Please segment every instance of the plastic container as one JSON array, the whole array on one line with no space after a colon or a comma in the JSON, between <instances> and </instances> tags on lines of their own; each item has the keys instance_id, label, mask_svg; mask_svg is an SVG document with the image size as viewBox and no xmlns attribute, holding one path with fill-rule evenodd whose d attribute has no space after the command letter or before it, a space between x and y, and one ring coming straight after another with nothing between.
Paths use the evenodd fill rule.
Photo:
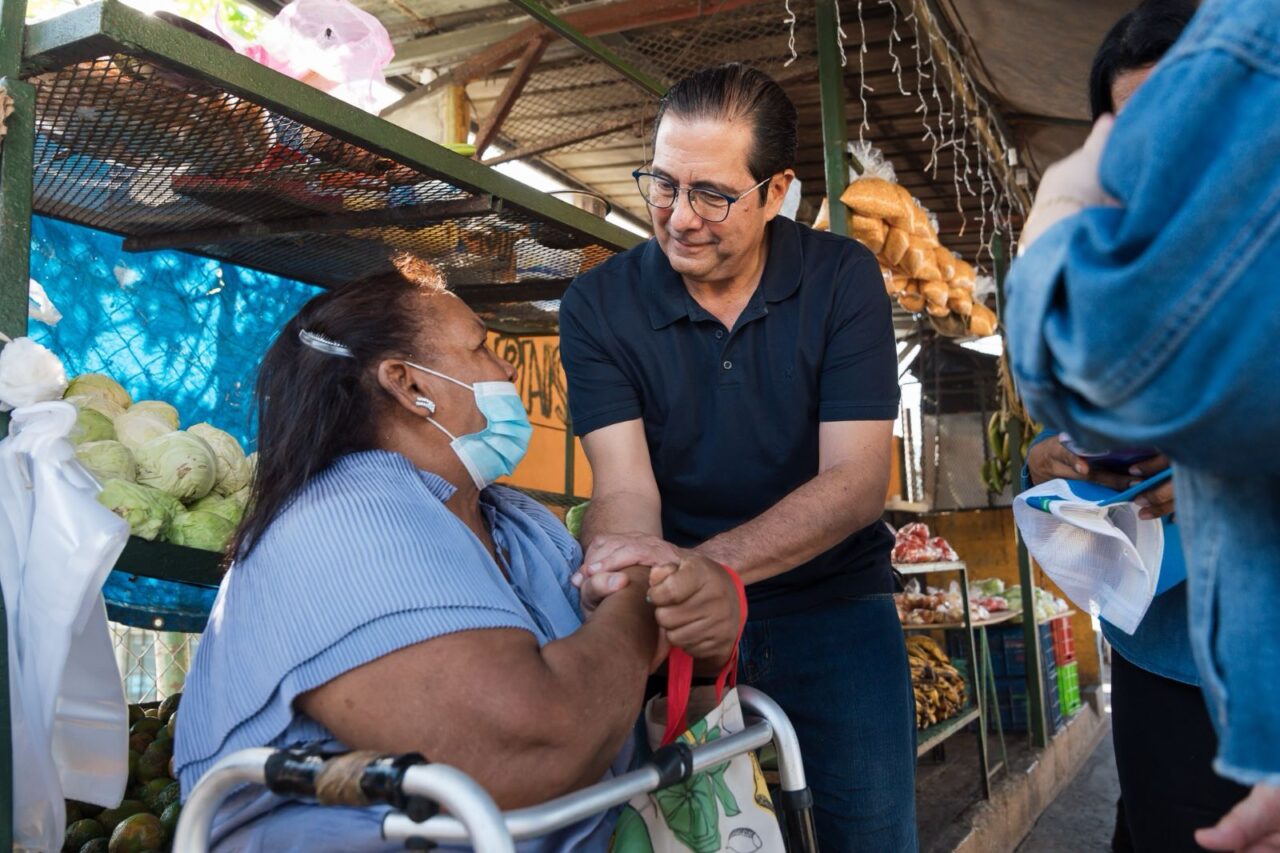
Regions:
<instances>
[{"instance_id":1,"label":"plastic container","mask_svg":"<svg viewBox=\"0 0 1280 853\"><path fill-rule=\"evenodd\" d=\"M1065 664L1076 661L1073 630L1069 618L1064 615L1049 622L1055 658L1060 670Z\"/></svg>"},{"instance_id":2,"label":"plastic container","mask_svg":"<svg viewBox=\"0 0 1280 853\"><path fill-rule=\"evenodd\" d=\"M1078 677L1078 665L1075 661L1060 667L1058 671L1059 697L1063 716L1070 717L1080 710L1082 706Z\"/></svg>"}]
</instances>

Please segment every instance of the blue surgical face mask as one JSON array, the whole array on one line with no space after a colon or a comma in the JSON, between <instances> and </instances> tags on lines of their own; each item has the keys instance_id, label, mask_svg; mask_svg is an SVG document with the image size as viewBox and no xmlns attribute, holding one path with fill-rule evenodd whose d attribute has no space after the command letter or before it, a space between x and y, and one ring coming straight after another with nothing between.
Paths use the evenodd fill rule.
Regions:
<instances>
[{"instance_id":1,"label":"blue surgical face mask","mask_svg":"<svg viewBox=\"0 0 1280 853\"><path fill-rule=\"evenodd\" d=\"M478 489L484 489L500 478L511 474L526 454L532 433L532 429L519 392L513 383L504 381L467 383L412 362L406 362L410 366L473 391L478 409L487 421L486 427L479 432L456 436L430 416L428 420L451 439L451 447L462 462Z\"/></svg>"}]
</instances>

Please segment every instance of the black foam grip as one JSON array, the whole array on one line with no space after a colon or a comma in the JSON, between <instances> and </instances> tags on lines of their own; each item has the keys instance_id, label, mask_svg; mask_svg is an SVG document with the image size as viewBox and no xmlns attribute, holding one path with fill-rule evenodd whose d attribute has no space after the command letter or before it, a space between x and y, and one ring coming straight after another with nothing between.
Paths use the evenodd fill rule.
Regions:
<instances>
[{"instance_id":1,"label":"black foam grip","mask_svg":"<svg viewBox=\"0 0 1280 853\"><path fill-rule=\"evenodd\" d=\"M653 755L650 762L658 771L660 776L659 789L666 788L686 780L692 775L693 769L692 753L690 747L682 742L676 742L660 748Z\"/></svg>"},{"instance_id":2,"label":"black foam grip","mask_svg":"<svg viewBox=\"0 0 1280 853\"><path fill-rule=\"evenodd\" d=\"M806 787L796 791L777 790L774 796L775 804L780 810L789 811L798 811L812 807L814 802L810 788Z\"/></svg>"}]
</instances>

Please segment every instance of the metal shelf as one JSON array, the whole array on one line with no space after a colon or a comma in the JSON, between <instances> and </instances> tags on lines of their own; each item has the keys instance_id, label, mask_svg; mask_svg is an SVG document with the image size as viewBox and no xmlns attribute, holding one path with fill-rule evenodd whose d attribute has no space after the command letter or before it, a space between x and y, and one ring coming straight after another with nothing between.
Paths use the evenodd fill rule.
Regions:
<instances>
[{"instance_id":1,"label":"metal shelf","mask_svg":"<svg viewBox=\"0 0 1280 853\"><path fill-rule=\"evenodd\" d=\"M967 725L981 719L981 710L975 705L951 718L935 725L917 732L917 757L923 756L963 729ZM988 772L984 766L984 774Z\"/></svg>"},{"instance_id":2,"label":"metal shelf","mask_svg":"<svg viewBox=\"0 0 1280 853\"><path fill-rule=\"evenodd\" d=\"M959 571L966 571L968 566L962 561L947 561L942 562L911 564L893 564L893 569L904 575L911 575Z\"/></svg>"},{"instance_id":3,"label":"metal shelf","mask_svg":"<svg viewBox=\"0 0 1280 853\"><path fill-rule=\"evenodd\" d=\"M393 268L392 255L402 250L439 266L449 284L474 304L505 304L558 298L574 275L641 241L638 236L249 59L114 0L104 0L27 27L21 75L36 88L34 212L122 235L127 251L177 249L328 287Z\"/></svg>"},{"instance_id":4,"label":"metal shelf","mask_svg":"<svg viewBox=\"0 0 1280 853\"><path fill-rule=\"evenodd\" d=\"M955 630L979 629L1009 622L1021 615L1020 611L1006 611L985 620L975 621L968 625L963 622L923 624L902 624L903 631Z\"/></svg>"}]
</instances>

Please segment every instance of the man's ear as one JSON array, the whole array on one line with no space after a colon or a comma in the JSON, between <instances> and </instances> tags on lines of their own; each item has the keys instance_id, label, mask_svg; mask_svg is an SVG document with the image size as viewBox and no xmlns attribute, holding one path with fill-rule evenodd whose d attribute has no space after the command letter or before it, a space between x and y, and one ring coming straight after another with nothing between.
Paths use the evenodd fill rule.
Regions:
<instances>
[{"instance_id":1,"label":"man's ear","mask_svg":"<svg viewBox=\"0 0 1280 853\"><path fill-rule=\"evenodd\" d=\"M379 384L400 407L417 417L432 413L435 409L434 394L418 371L411 370L403 361L387 359L379 363L376 375Z\"/></svg>"},{"instance_id":2,"label":"man's ear","mask_svg":"<svg viewBox=\"0 0 1280 853\"><path fill-rule=\"evenodd\" d=\"M782 206L790 187L796 176L792 169L786 169L781 175L776 177L770 182L765 203L765 215L766 221L770 221L777 216Z\"/></svg>"}]
</instances>

